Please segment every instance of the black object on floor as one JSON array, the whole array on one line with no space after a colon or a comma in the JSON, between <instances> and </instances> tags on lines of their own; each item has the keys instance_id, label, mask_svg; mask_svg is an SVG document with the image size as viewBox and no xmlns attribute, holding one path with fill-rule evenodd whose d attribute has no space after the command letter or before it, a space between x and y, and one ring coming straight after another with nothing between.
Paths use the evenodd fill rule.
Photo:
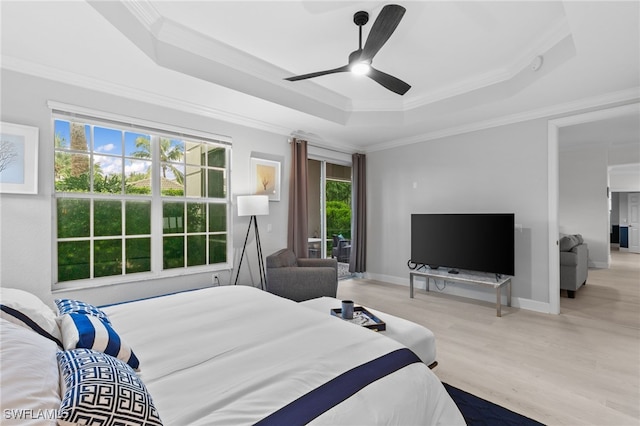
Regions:
<instances>
[{"instance_id":1,"label":"black object on floor","mask_svg":"<svg viewBox=\"0 0 640 426\"><path fill-rule=\"evenodd\" d=\"M476 396L447 384L443 383L445 388L456 404L461 412L468 426L539 426L543 424Z\"/></svg>"}]
</instances>

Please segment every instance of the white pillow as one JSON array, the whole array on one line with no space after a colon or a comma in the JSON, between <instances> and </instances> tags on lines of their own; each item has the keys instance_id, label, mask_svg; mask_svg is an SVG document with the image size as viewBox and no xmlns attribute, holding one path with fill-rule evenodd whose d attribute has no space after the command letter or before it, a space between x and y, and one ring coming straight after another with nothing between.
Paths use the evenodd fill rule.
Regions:
<instances>
[{"instance_id":1,"label":"white pillow","mask_svg":"<svg viewBox=\"0 0 640 426\"><path fill-rule=\"evenodd\" d=\"M56 419L61 402L60 383L60 376L56 354L58 347L54 342L12 322L0 318L0 387L2 394L0 401L0 412L2 416L1 425L56 425Z\"/></svg>"},{"instance_id":2,"label":"white pillow","mask_svg":"<svg viewBox=\"0 0 640 426\"><path fill-rule=\"evenodd\" d=\"M33 294L23 290L11 288L0 287L0 305L1 303L0 317L21 326L29 328L46 337L55 341L61 346L61 333L56 322L56 313L53 308L46 305L43 301Z\"/></svg>"}]
</instances>

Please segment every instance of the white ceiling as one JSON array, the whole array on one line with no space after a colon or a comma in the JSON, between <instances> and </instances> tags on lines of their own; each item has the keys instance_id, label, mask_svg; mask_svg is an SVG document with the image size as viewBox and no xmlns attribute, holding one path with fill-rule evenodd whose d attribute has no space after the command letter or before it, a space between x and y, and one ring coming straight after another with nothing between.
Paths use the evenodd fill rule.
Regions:
<instances>
[{"instance_id":1,"label":"white ceiling","mask_svg":"<svg viewBox=\"0 0 640 426\"><path fill-rule=\"evenodd\" d=\"M640 97L640 2L616 2L398 1L408 10L398 28L374 59L374 66L413 85L405 96L396 95L369 79L341 73L298 82L284 81L285 77L346 65L349 53L357 48L358 30L352 15L362 9L371 14L363 35L364 39L385 2L359 1L314 2L304 1L194 1L140 0L130 1L12 2L1 1L3 67L183 109L284 134L296 131L317 143L347 151L375 150L513 121L637 101ZM530 66L535 56L543 56L543 65L537 72ZM631 126L631 136L636 123L621 121L616 126Z\"/></svg>"}]
</instances>

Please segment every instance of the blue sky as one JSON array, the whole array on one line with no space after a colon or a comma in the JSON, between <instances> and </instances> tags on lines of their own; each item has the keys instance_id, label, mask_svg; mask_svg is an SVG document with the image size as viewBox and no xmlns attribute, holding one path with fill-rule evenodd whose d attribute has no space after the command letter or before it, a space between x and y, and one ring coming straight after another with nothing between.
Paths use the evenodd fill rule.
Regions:
<instances>
[{"instance_id":1,"label":"blue sky","mask_svg":"<svg viewBox=\"0 0 640 426\"><path fill-rule=\"evenodd\" d=\"M123 143L122 137L123 131L112 129L106 127L94 126L94 151L97 153L103 153L113 155L122 155ZM133 152L137 151L135 140L140 136L150 139L149 135L138 133L128 132L124 132L124 156L132 156ZM60 135L66 142L63 148L68 148L70 144L70 123L66 121L55 120L55 133ZM85 124L85 133L88 143L91 143L91 126Z\"/></svg>"},{"instance_id":2,"label":"blue sky","mask_svg":"<svg viewBox=\"0 0 640 426\"><path fill-rule=\"evenodd\" d=\"M94 130L94 137L93 141L94 151L94 161L100 164L102 171L106 174L118 174L122 173L123 161L122 156L124 147L124 155L128 157L132 157L134 152L139 150L135 144L135 140L141 136L149 139L150 136L139 133L125 132L100 126L93 126ZM128 158L124 160L125 175L129 175L134 172L139 173L145 173L151 165L150 161ZM64 148L70 148L70 123L62 120L55 120L55 134L60 136L66 142L61 146ZM87 139L87 143L91 145L91 125L85 125L85 134Z\"/></svg>"}]
</instances>

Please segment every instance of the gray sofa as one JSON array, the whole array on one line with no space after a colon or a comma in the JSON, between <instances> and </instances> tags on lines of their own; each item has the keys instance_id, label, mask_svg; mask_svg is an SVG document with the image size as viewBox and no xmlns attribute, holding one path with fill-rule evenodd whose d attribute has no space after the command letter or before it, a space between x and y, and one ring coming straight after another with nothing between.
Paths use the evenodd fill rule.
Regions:
<instances>
[{"instance_id":1,"label":"gray sofa","mask_svg":"<svg viewBox=\"0 0 640 426\"><path fill-rule=\"evenodd\" d=\"M566 290L569 298L575 298L575 293L581 286L586 284L588 273L588 247L579 233L574 235L562 235L559 242L560 254L560 288Z\"/></svg>"},{"instance_id":2,"label":"gray sofa","mask_svg":"<svg viewBox=\"0 0 640 426\"><path fill-rule=\"evenodd\" d=\"M296 258L295 254L289 249L282 249L268 256L266 260L266 270L267 278L266 291L298 302L323 296L336 297L338 284L337 275L337 259Z\"/></svg>"}]
</instances>

